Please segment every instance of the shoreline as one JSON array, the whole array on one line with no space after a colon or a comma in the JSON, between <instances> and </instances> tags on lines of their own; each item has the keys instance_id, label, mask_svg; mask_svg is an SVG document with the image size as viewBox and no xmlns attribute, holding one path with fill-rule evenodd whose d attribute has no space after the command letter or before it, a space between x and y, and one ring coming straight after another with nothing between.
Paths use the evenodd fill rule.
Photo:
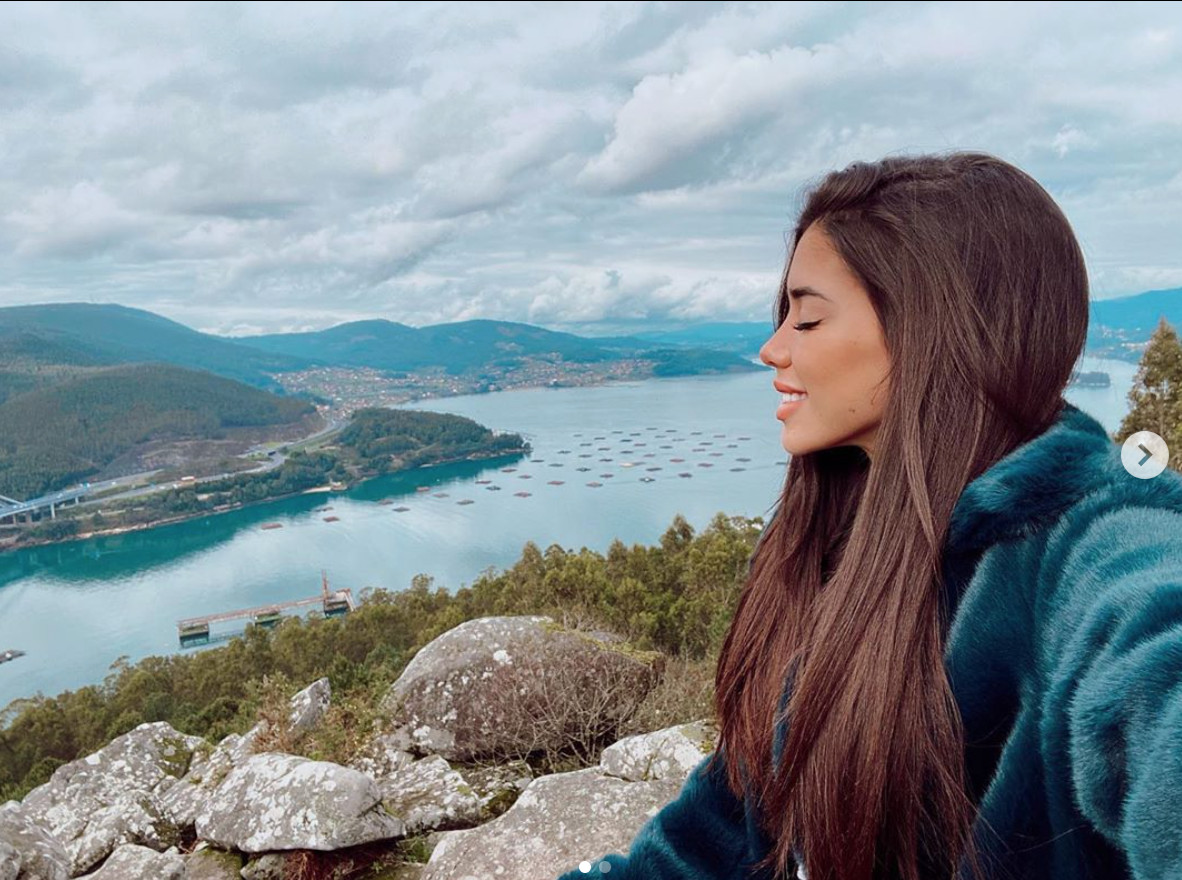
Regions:
<instances>
[{"instance_id":1,"label":"shoreline","mask_svg":"<svg viewBox=\"0 0 1182 880\"><path fill-rule=\"evenodd\" d=\"M0 557L26 549L88 540L94 538L120 535L232 512L310 494L327 494L333 492L345 492L368 481L384 476L407 473L460 462L513 457L528 454L526 449L512 451L500 451L495 454L474 454L435 461L429 464L378 473L361 474L357 479L339 489L333 489L331 485L324 485L249 502L226 505L208 510L172 516L148 522L78 533L67 537L36 539L7 546L0 545Z\"/></svg>"}]
</instances>

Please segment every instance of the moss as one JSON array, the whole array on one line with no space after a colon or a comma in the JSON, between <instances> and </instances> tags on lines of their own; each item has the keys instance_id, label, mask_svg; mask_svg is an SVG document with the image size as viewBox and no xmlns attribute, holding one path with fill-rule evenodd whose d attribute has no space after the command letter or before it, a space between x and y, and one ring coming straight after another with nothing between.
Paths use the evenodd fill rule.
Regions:
<instances>
[{"instance_id":1,"label":"moss","mask_svg":"<svg viewBox=\"0 0 1182 880\"><path fill-rule=\"evenodd\" d=\"M500 815L508 811L514 805L520 794L515 788L507 788L495 793L487 802L484 806L484 810L489 820Z\"/></svg>"},{"instance_id":2,"label":"moss","mask_svg":"<svg viewBox=\"0 0 1182 880\"><path fill-rule=\"evenodd\" d=\"M607 650L629 658L651 667L662 655L661 651L643 650L638 648L626 641L616 642L603 641L584 631L570 629L552 620L539 622L538 626L546 632L567 634L579 637L590 644L602 650Z\"/></svg>"},{"instance_id":3,"label":"moss","mask_svg":"<svg viewBox=\"0 0 1182 880\"><path fill-rule=\"evenodd\" d=\"M187 772L193 753L185 740L178 736L166 736L161 740L160 759L164 772L179 779Z\"/></svg>"}]
</instances>

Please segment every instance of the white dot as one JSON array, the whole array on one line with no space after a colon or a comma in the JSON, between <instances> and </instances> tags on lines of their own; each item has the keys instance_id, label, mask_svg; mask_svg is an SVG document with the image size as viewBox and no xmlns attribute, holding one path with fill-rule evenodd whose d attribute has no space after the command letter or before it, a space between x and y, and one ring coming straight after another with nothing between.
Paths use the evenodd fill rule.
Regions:
<instances>
[{"instance_id":1,"label":"white dot","mask_svg":"<svg viewBox=\"0 0 1182 880\"><path fill-rule=\"evenodd\" d=\"M599 864L599 869L601 873L606 873L610 872L611 868L611 864L605 860L602 860Z\"/></svg>"},{"instance_id":2,"label":"white dot","mask_svg":"<svg viewBox=\"0 0 1182 880\"><path fill-rule=\"evenodd\" d=\"M588 861L584 861L579 864L579 868L580 872L585 873L589 873L591 870L591 865Z\"/></svg>"}]
</instances>

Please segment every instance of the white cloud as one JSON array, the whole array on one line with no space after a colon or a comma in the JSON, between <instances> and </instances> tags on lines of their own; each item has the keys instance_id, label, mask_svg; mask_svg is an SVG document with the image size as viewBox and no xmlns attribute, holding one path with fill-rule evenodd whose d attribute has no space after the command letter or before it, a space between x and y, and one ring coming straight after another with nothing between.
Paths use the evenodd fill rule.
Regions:
<instances>
[{"instance_id":1,"label":"white cloud","mask_svg":"<svg viewBox=\"0 0 1182 880\"><path fill-rule=\"evenodd\" d=\"M4 5L0 25L0 303L87 299L124 302L224 332L306 328L375 315L417 324L479 316L550 323L765 319L802 187L832 168L893 153L967 148L991 151L1028 169L1060 200L1082 240L1099 296L1176 285L1182 266L1173 232L1182 222L1182 11L1174 5L1020 4L379 4L272 5Z\"/></svg>"}]
</instances>

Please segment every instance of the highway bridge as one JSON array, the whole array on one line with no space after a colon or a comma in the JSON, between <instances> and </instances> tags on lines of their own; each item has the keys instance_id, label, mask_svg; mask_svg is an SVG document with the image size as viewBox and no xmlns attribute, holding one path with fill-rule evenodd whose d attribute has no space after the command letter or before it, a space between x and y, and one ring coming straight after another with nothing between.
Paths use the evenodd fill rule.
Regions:
<instances>
[{"instance_id":1,"label":"highway bridge","mask_svg":"<svg viewBox=\"0 0 1182 880\"><path fill-rule=\"evenodd\" d=\"M29 523L36 514L48 510L50 518L56 518L56 508L71 503L76 504L91 491L90 484L86 483L82 485L26 501L20 501L0 495L0 525L17 523L22 519Z\"/></svg>"}]
</instances>

